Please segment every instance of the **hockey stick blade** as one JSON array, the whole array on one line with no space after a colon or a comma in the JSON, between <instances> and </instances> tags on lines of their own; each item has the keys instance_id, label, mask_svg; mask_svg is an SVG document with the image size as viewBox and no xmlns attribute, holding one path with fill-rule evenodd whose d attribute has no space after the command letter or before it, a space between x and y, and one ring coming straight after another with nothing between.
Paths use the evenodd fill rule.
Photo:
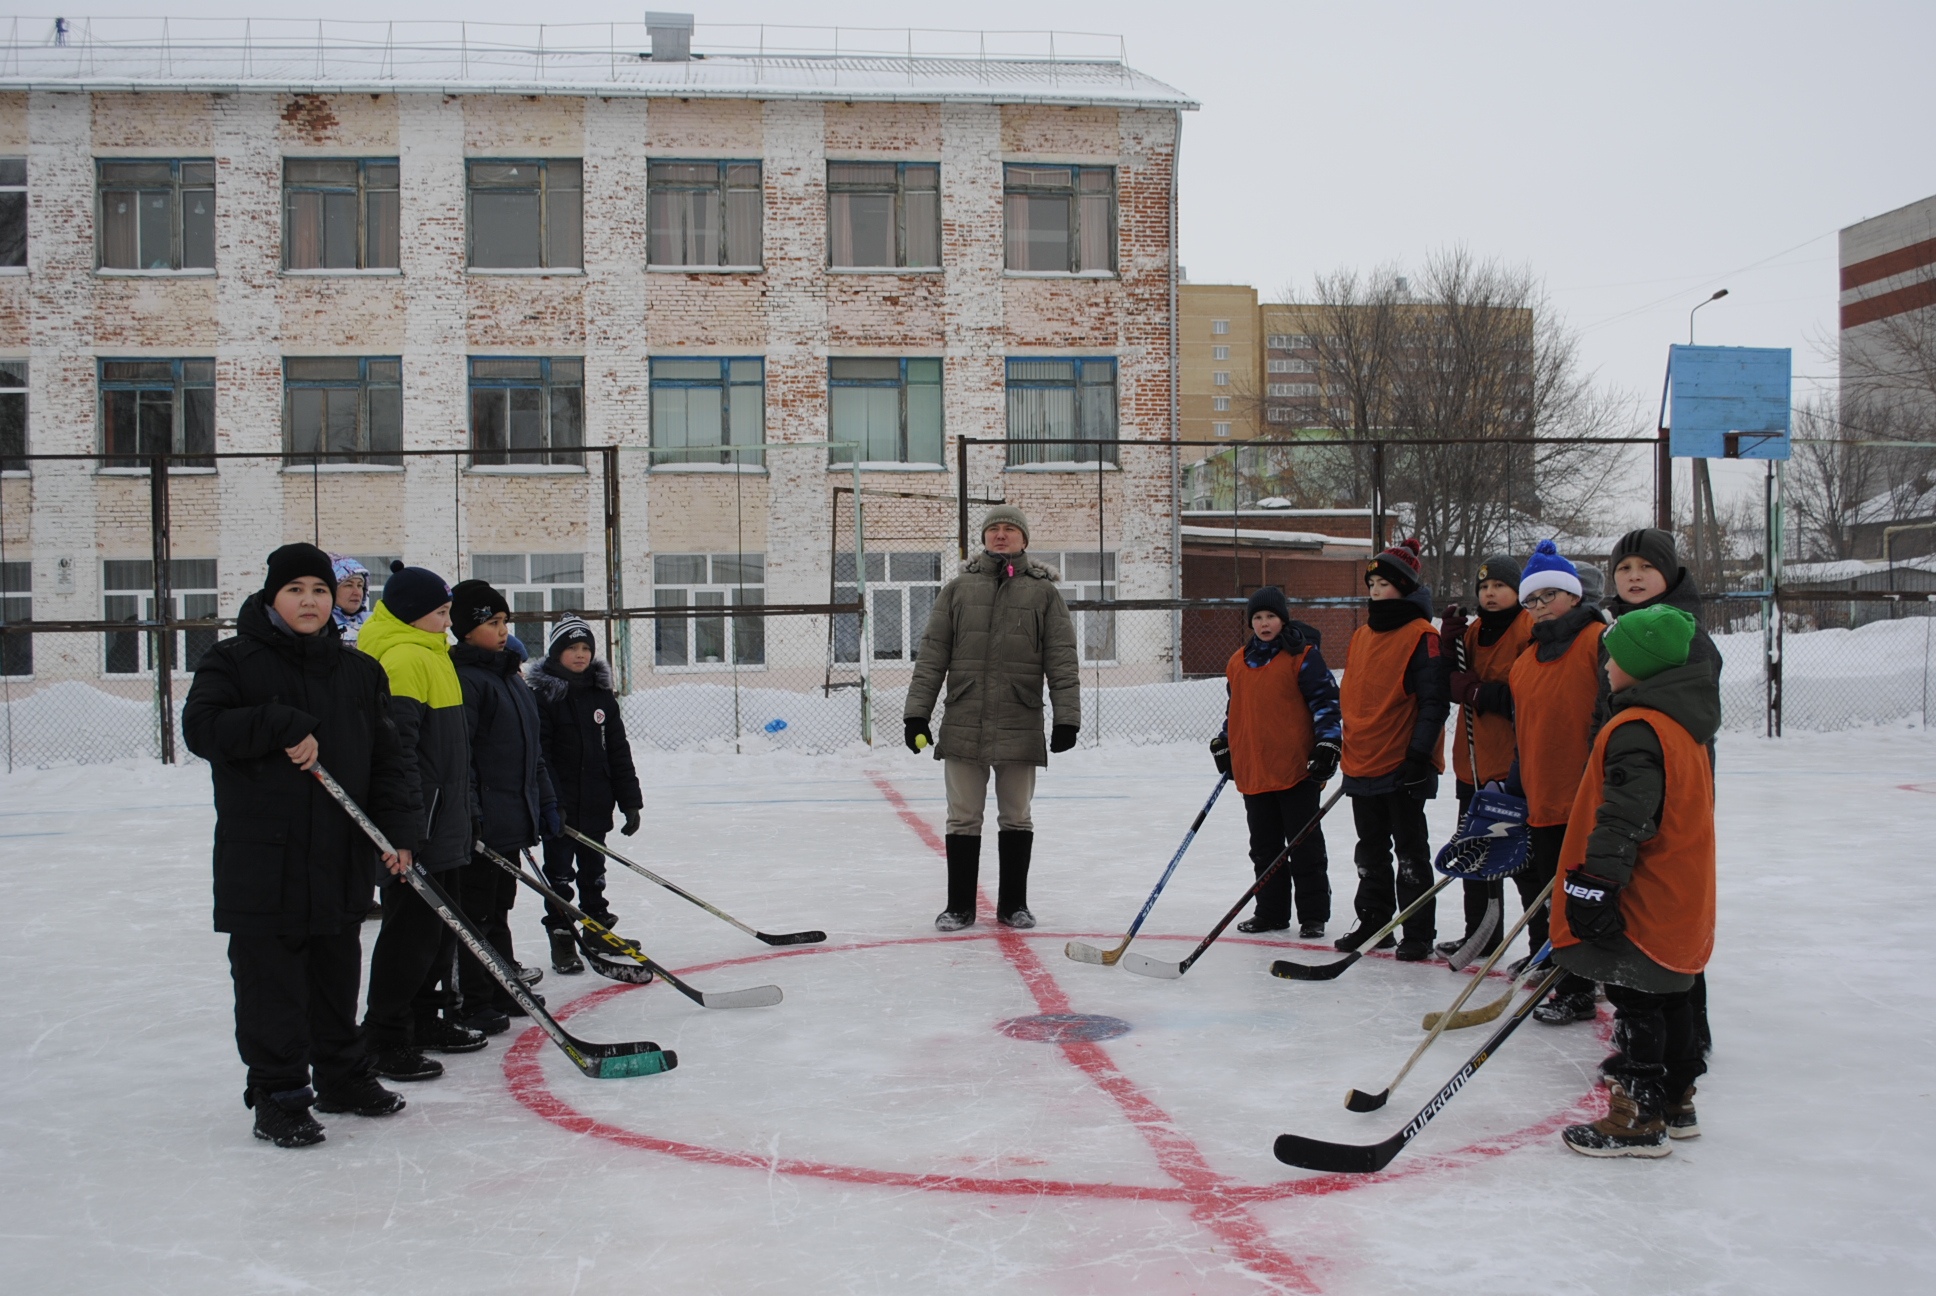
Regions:
<instances>
[{"instance_id":1,"label":"hockey stick blade","mask_svg":"<svg viewBox=\"0 0 1936 1296\"><path fill-rule=\"evenodd\" d=\"M1345 1104L1348 1110L1360 1113L1375 1111L1385 1106L1392 1091L1388 1088L1375 1094L1368 1094L1353 1087L1348 1093Z\"/></svg>"},{"instance_id":2,"label":"hockey stick blade","mask_svg":"<svg viewBox=\"0 0 1936 1296\"><path fill-rule=\"evenodd\" d=\"M1084 942L1072 940L1065 945L1065 954L1070 960L1095 965L1113 965L1122 956L1116 951L1104 951Z\"/></svg>"},{"instance_id":3,"label":"hockey stick blade","mask_svg":"<svg viewBox=\"0 0 1936 1296\"><path fill-rule=\"evenodd\" d=\"M799 932L782 934L770 934L757 931L753 933L758 939L770 946L785 946L824 943L828 938L824 931L809 930Z\"/></svg>"},{"instance_id":4,"label":"hockey stick blade","mask_svg":"<svg viewBox=\"0 0 1936 1296\"><path fill-rule=\"evenodd\" d=\"M568 827L564 830L566 836L637 873L656 884L769 945L788 945L820 943L828 939L825 932L815 931L775 934L761 932L632 860L628 859L602 843Z\"/></svg>"},{"instance_id":5,"label":"hockey stick blade","mask_svg":"<svg viewBox=\"0 0 1936 1296\"><path fill-rule=\"evenodd\" d=\"M1307 965L1284 960L1275 960L1270 967L1271 974L1282 979L1298 981L1322 981L1334 979L1365 956L1369 949L1376 949L1388 935L1395 931L1421 907L1436 896L1453 879L1442 876L1438 881L1401 910L1378 931L1368 936L1362 944L1343 958L1324 965Z\"/></svg>"},{"instance_id":6,"label":"hockey stick blade","mask_svg":"<svg viewBox=\"0 0 1936 1296\"><path fill-rule=\"evenodd\" d=\"M1124 953L1119 965L1129 972L1142 976L1158 979L1181 979L1186 969L1182 963L1155 960L1139 952Z\"/></svg>"},{"instance_id":7,"label":"hockey stick blade","mask_svg":"<svg viewBox=\"0 0 1936 1296\"><path fill-rule=\"evenodd\" d=\"M1229 774L1223 773L1208 798L1198 813L1164 871L1123 938L1114 948L1105 951L1084 942L1072 941L1065 945L1065 955L1072 960L1094 965L1115 966L1133 941L1161 895L1230 778Z\"/></svg>"},{"instance_id":8,"label":"hockey stick blade","mask_svg":"<svg viewBox=\"0 0 1936 1296\"><path fill-rule=\"evenodd\" d=\"M1462 970L1475 958L1497 929L1501 918L1501 905L1499 900L1493 899L1488 901L1484 917L1479 927L1467 941L1447 959L1452 970Z\"/></svg>"},{"instance_id":9,"label":"hockey stick blade","mask_svg":"<svg viewBox=\"0 0 1936 1296\"><path fill-rule=\"evenodd\" d=\"M649 984L656 978L650 967L633 962L622 962L609 958L602 952L596 952L588 948L582 950L587 965L593 972L610 980L635 985Z\"/></svg>"},{"instance_id":10,"label":"hockey stick blade","mask_svg":"<svg viewBox=\"0 0 1936 1296\"><path fill-rule=\"evenodd\" d=\"M677 1055L650 1040L600 1044L584 1041L564 1029L545 1009L511 967L460 912L430 874L414 861L400 876L456 935L462 944L478 959L526 1014L567 1055L583 1074L595 1078L620 1078L661 1073L677 1067ZM319 762L308 770L384 856L395 852L386 836Z\"/></svg>"},{"instance_id":11,"label":"hockey stick blade","mask_svg":"<svg viewBox=\"0 0 1936 1296\"><path fill-rule=\"evenodd\" d=\"M1383 1169L1452 1099L1528 1016L1532 1008L1556 982L1563 972L1555 966L1541 982L1535 991L1410 1121L1394 1135L1376 1144L1362 1145L1336 1143L1283 1133L1273 1143L1273 1153L1279 1161L1294 1167L1328 1173L1373 1173Z\"/></svg>"}]
</instances>

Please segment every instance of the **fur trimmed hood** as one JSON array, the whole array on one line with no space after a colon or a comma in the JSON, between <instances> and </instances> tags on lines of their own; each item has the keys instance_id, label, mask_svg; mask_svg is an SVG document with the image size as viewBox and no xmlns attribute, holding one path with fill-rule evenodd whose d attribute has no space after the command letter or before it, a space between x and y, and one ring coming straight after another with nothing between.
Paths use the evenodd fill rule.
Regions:
<instances>
[{"instance_id":1,"label":"fur trimmed hood","mask_svg":"<svg viewBox=\"0 0 1936 1296\"><path fill-rule=\"evenodd\" d=\"M571 686L572 676L548 657L526 668L525 675L526 681L542 700L555 701L564 696ZM612 674L605 660L595 658L585 673L591 686L606 690L612 690Z\"/></svg>"}]
</instances>

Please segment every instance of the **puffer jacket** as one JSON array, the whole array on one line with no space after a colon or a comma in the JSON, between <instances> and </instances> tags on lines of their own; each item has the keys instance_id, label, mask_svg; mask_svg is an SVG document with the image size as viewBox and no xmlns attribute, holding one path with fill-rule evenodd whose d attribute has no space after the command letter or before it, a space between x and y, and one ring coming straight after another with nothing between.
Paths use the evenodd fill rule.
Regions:
<instances>
[{"instance_id":1,"label":"puffer jacket","mask_svg":"<svg viewBox=\"0 0 1936 1296\"><path fill-rule=\"evenodd\" d=\"M614 804L629 813L642 810L643 800L628 737L607 664L596 658L584 672L573 673L549 657L526 671L525 678L537 698L541 740L548 773L567 825L588 835L601 835L612 830Z\"/></svg>"},{"instance_id":2,"label":"puffer jacket","mask_svg":"<svg viewBox=\"0 0 1936 1296\"><path fill-rule=\"evenodd\" d=\"M523 648L513 638L503 651L490 651L462 642L449 650L462 689L471 755L472 818L482 824L482 839L494 850L511 857L538 843L541 835L541 809L556 802L542 753L538 702L520 673L524 660Z\"/></svg>"},{"instance_id":3,"label":"puffer jacket","mask_svg":"<svg viewBox=\"0 0 1936 1296\"><path fill-rule=\"evenodd\" d=\"M1053 724L1080 727L1079 659L1073 622L1055 583L1056 572L1022 554L1007 559L983 552L939 593L923 636L904 711L905 718L928 720L946 682L946 700L937 745L940 756L987 765L1005 763L1047 764L1043 694L1046 681Z\"/></svg>"},{"instance_id":4,"label":"puffer jacket","mask_svg":"<svg viewBox=\"0 0 1936 1296\"><path fill-rule=\"evenodd\" d=\"M466 864L472 855L470 756L462 689L449 655L448 635L424 631L401 621L380 600L360 633L357 648L380 662L389 680L392 717L402 743L402 784L415 822L426 825L416 845L417 858L429 872L441 872Z\"/></svg>"},{"instance_id":5,"label":"puffer jacket","mask_svg":"<svg viewBox=\"0 0 1936 1296\"><path fill-rule=\"evenodd\" d=\"M402 751L391 716L387 680L376 662L344 647L333 624L314 635L297 636L272 620L260 594L249 596L237 615L237 635L214 645L199 662L183 711L182 728L188 749L209 762L217 816L214 843L214 929L219 932L270 935L336 934L358 929L377 873L375 847L314 777L292 764L284 750L314 735L321 764L393 842L409 847L418 839L422 821L405 802Z\"/></svg>"}]
</instances>

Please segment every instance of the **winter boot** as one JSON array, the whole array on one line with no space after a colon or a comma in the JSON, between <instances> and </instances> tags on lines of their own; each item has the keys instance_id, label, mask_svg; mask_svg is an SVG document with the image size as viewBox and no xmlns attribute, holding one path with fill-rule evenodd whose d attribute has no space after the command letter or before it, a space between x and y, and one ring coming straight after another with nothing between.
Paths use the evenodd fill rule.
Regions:
<instances>
[{"instance_id":1,"label":"winter boot","mask_svg":"<svg viewBox=\"0 0 1936 1296\"><path fill-rule=\"evenodd\" d=\"M1374 925L1361 920L1358 925L1334 942L1335 948L1345 951L1356 951L1375 933L1384 926L1384 921ZM1397 943L1397 938L1388 932L1374 948L1381 949L1393 948Z\"/></svg>"},{"instance_id":2,"label":"winter boot","mask_svg":"<svg viewBox=\"0 0 1936 1296\"><path fill-rule=\"evenodd\" d=\"M414 1033L417 1046L421 1051L448 1054L464 1054L484 1049L488 1042L483 1032L465 1026L447 1018L439 1017L431 1021L418 1023Z\"/></svg>"},{"instance_id":3,"label":"winter boot","mask_svg":"<svg viewBox=\"0 0 1936 1296\"><path fill-rule=\"evenodd\" d=\"M1562 1134L1563 1142L1573 1151L1594 1157L1665 1157L1672 1151L1662 1111L1658 1081L1608 1077L1609 1109L1608 1115L1590 1124L1567 1127Z\"/></svg>"},{"instance_id":4,"label":"winter boot","mask_svg":"<svg viewBox=\"0 0 1936 1296\"><path fill-rule=\"evenodd\" d=\"M1237 930L1249 934L1262 933L1288 930L1290 923L1288 919L1278 921L1262 918L1254 914L1253 916L1238 923Z\"/></svg>"},{"instance_id":5,"label":"winter boot","mask_svg":"<svg viewBox=\"0 0 1936 1296\"><path fill-rule=\"evenodd\" d=\"M1677 1099L1664 1103L1663 1115L1667 1133L1670 1139L1679 1140L1698 1138L1701 1133L1698 1123L1694 1102L1696 1087L1690 1084Z\"/></svg>"},{"instance_id":6,"label":"winter boot","mask_svg":"<svg viewBox=\"0 0 1936 1296\"><path fill-rule=\"evenodd\" d=\"M585 972L585 966L578 955L576 939L570 930L550 930L549 937L552 964L553 970L562 975L576 975Z\"/></svg>"},{"instance_id":7,"label":"winter boot","mask_svg":"<svg viewBox=\"0 0 1936 1296\"><path fill-rule=\"evenodd\" d=\"M415 1081L435 1079L445 1074L441 1063L427 1058L416 1047L402 1046L384 1050L375 1055L374 1072L382 1078L398 1081Z\"/></svg>"},{"instance_id":8,"label":"winter boot","mask_svg":"<svg viewBox=\"0 0 1936 1296\"><path fill-rule=\"evenodd\" d=\"M937 930L953 933L975 923L981 840L979 835L949 834L945 840L947 859L947 908L934 920Z\"/></svg>"},{"instance_id":9,"label":"winter boot","mask_svg":"<svg viewBox=\"0 0 1936 1296\"><path fill-rule=\"evenodd\" d=\"M1593 1020L1597 1013L1594 991L1590 988L1583 991L1567 992L1556 989L1545 1002L1534 1009L1532 1016L1543 1024L1562 1025Z\"/></svg>"},{"instance_id":10,"label":"winter boot","mask_svg":"<svg viewBox=\"0 0 1936 1296\"><path fill-rule=\"evenodd\" d=\"M245 1105L255 1111L253 1133L255 1138L271 1142L277 1147L290 1148L309 1146L325 1141L324 1127L309 1114L314 1095L310 1087L304 1086L298 1089L276 1092L263 1089L249 1089L244 1096Z\"/></svg>"},{"instance_id":11,"label":"winter boot","mask_svg":"<svg viewBox=\"0 0 1936 1296\"><path fill-rule=\"evenodd\" d=\"M1000 830L998 835L999 881L998 887L997 916L1001 923L1015 929L1030 929L1036 927L1036 919L1027 907L1027 884L1032 854L1033 832L1026 830Z\"/></svg>"},{"instance_id":12,"label":"winter boot","mask_svg":"<svg viewBox=\"0 0 1936 1296\"><path fill-rule=\"evenodd\" d=\"M1311 940L1321 938L1325 930L1325 924L1321 922L1308 922L1299 924L1298 933L1299 940Z\"/></svg>"},{"instance_id":13,"label":"winter boot","mask_svg":"<svg viewBox=\"0 0 1936 1296\"><path fill-rule=\"evenodd\" d=\"M544 973L541 968L531 967L516 963L516 979L527 987L533 986L542 981Z\"/></svg>"},{"instance_id":14,"label":"winter boot","mask_svg":"<svg viewBox=\"0 0 1936 1296\"><path fill-rule=\"evenodd\" d=\"M364 1117L384 1117L403 1110L407 1103L400 1095L385 1088L377 1082L373 1070L366 1068L358 1073L318 1090L314 1109L329 1114L348 1112Z\"/></svg>"},{"instance_id":15,"label":"winter boot","mask_svg":"<svg viewBox=\"0 0 1936 1296\"><path fill-rule=\"evenodd\" d=\"M1428 960L1434 951L1430 939L1407 939L1398 943L1394 956L1397 961L1406 962L1420 962Z\"/></svg>"},{"instance_id":16,"label":"winter boot","mask_svg":"<svg viewBox=\"0 0 1936 1296\"><path fill-rule=\"evenodd\" d=\"M464 1027L487 1036L503 1033L509 1029L510 1019L508 1014L488 1005L464 1013L459 1023Z\"/></svg>"}]
</instances>

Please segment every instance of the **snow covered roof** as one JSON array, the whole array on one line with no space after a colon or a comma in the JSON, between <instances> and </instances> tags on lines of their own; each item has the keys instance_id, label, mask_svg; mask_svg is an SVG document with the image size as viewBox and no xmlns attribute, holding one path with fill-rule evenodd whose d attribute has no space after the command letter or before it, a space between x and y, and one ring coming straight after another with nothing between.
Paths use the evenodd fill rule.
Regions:
<instances>
[{"instance_id":1,"label":"snow covered roof","mask_svg":"<svg viewBox=\"0 0 1936 1296\"><path fill-rule=\"evenodd\" d=\"M653 61L649 31L642 23L514 25L485 23L304 21L285 19L15 19L0 53L0 89L466 93L1003 103L1193 109L1199 105L1180 91L1127 65L1121 38L1088 33L903 30L700 24L694 31L691 59Z\"/></svg>"},{"instance_id":2,"label":"snow covered roof","mask_svg":"<svg viewBox=\"0 0 1936 1296\"><path fill-rule=\"evenodd\" d=\"M1812 562L1790 562L1783 565L1784 583L1854 582L1873 576L1889 577L1892 565L1880 559L1847 559ZM1893 565L1894 574L1901 576L1910 572L1936 574L1936 555L1897 559Z\"/></svg>"},{"instance_id":3,"label":"snow covered roof","mask_svg":"<svg viewBox=\"0 0 1936 1296\"><path fill-rule=\"evenodd\" d=\"M1233 539L1249 544L1270 545L1313 550L1326 546L1351 546L1368 549L1372 541L1365 537L1341 537L1317 533L1269 529L1235 528L1227 526L1184 525L1179 528L1183 539L1208 539L1227 542Z\"/></svg>"}]
</instances>

